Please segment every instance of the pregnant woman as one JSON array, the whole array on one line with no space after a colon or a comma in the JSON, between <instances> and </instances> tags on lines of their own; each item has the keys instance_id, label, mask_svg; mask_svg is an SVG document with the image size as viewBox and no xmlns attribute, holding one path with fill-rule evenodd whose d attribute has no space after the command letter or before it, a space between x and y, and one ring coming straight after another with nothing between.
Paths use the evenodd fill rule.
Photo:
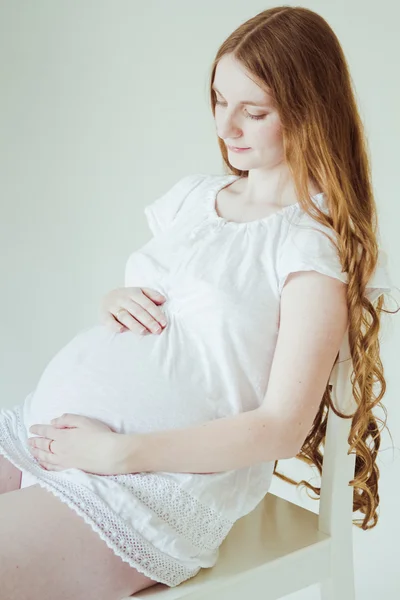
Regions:
<instances>
[{"instance_id":1,"label":"pregnant woman","mask_svg":"<svg viewBox=\"0 0 400 600\"><path fill-rule=\"evenodd\" d=\"M114 600L159 582L174 587L216 563L219 548L235 521L255 508L269 490L276 460L298 455L319 462L327 407L331 401L328 381L347 327L358 389L357 450L366 457L355 473L358 506L364 514L363 529L373 526L379 499L373 479L376 455L365 444L374 422L372 380L385 383L379 356L378 324L385 294L392 288L389 276L380 260L375 227L376 212L362 131L345 60L335 35L322 17L304 8L279 7L264 11L238 28L220 47L213 67L210 94L220 149L227 172L222 175L188 174L144 210L154 237L128 258L124 287L108 293L102 303L102 323L78 334L50 360L36 387L21 405L0 412L0 445L3 493L0 497L0 573L2 600L47 599ZM365 481L365 460L369 461L370 478Z\"/></svg>"}]
</instances>

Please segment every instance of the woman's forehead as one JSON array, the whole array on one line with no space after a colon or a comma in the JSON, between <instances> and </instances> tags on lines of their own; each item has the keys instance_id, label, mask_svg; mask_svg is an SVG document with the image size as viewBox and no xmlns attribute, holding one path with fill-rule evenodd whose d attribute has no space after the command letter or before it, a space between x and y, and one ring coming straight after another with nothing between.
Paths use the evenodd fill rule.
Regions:
<instances>
[{"instance_id":1,"label":"woman's forehead","mask_svg":"<svg viewBox=\"0 0 400 600\"><path fill-rule=\"evenodd\" d=\"M217 65L212 85L212 88L225 98L235 98L242 104L259 105L264 106L273 103L273 97L272 90L265 84L261 85L255 81L242 65L238 61L230 59L225 61L223 56Z\"/></svg>"}]
</instances>

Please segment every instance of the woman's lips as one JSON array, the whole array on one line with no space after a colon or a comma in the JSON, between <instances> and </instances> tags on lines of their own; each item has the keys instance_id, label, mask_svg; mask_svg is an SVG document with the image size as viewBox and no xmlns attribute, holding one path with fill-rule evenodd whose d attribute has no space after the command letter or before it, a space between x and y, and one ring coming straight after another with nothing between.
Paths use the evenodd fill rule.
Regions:
<instances>
[{"instance_id":1,"label":"woman's lips","mask_svg":"<svg viewBox=\"0 0 400 600\"><path fill-rule=\"evenodd\" d=\"M238 152L238 153L247 151L251 149L252 148L240 148L227 145L228 149L232 151L233 152Z\"/></svg>"}]
</instances>

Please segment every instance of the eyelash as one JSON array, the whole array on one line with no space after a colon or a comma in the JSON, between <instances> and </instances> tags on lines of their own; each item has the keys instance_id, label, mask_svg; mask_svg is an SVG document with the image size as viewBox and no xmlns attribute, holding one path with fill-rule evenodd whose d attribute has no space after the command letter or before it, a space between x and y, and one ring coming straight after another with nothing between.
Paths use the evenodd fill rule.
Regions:
<instances>
[{"instance_id":1,"label":"eyelash","mask_svg":"<svg viewBox=\"0 0 400 600\"><path fill-rule=\"evenodd\" d=\"M266 116L267 115L263 115L255 116L257 115L252 115L246 111L247 112L247 116L252 119L257 120L261 120L265 118ZM221 101L215 100L215 104L221 105L225 104Z\"/></svg>"}]
</instances>

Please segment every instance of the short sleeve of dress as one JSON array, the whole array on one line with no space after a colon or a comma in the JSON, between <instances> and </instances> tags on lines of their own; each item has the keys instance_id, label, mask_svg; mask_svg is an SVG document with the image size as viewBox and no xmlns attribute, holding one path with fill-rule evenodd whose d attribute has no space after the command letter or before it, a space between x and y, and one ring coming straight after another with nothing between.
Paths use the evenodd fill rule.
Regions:
<instances>
[{"instance_id":1,"label":"short sleeve of dress","mask_svg":"<svg viewBox=\"0 0 400 600\"><path fill-rule=\"evenodd\" d=\"M172 224L178 213L182 208L188 196L204 179L207 175L202 174L194 174L186 175L172 186L168 191L144 208L144 212L150 229L154 236L158 235L167 229Z\"/></svg>"},{"instance_id":2,"label":"short sleeve of dress","mask_svg":"<svg viewBox=\"0 0 400 600\"><path fill-rule=\"evenodd\" d=\"M290 226L287 234L278 254L277 267L279 293L280 295L290 273L302 271L316 271L348 284L348 273L343 271L335 244L335 232L314 220L310 218L312 225ZM388 293L393 289L393 284L387 269L386 254L381 250L377 266L366 288L366 295L372 303L383 293Z\"/></svg>"}]
</instances>

